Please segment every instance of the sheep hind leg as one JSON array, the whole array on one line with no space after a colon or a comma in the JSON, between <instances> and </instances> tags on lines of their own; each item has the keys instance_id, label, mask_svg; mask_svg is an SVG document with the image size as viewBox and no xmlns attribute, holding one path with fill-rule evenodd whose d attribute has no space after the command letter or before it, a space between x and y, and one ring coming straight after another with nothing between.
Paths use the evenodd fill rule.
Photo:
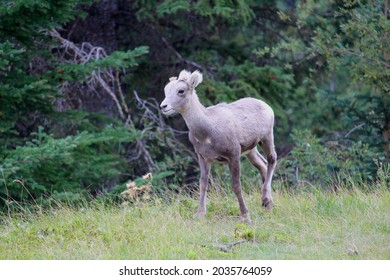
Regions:
<instances>
[{"instance_id":1,"label":"sheep hind leg","mask_svg":"<svg viewBox=\"0 0 390 280\"><path fill-rule=\"evenodd\" d=\"M253 166L257 168L262 178L262 182L264 183L267 175L267 162L264 157L260 154L257 148L258 147L255 147L246 155L248 159Z\"/></svg>"},{"instance_id":2,"label":"sheep hind leg","mask_svg":"<svg viewBox=\"0 0 390 280\"><path fill-rule=\"evenodd\" d=\"M271 184L274 171L275 168L277 163L277 156L274 145L273 135L271 134L269 138L264 141L262 147L265 154L267 158L267 172L264 184L263 183L262 194L262 204L266 209L267 210L271 210L273 205L272 194Z\"/></svg>"}]
</instances>

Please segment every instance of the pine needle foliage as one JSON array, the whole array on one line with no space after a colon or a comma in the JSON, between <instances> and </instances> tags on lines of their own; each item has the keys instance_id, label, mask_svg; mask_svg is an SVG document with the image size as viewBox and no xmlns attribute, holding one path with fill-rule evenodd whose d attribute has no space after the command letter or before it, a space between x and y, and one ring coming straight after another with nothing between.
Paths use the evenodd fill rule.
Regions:
<instances>
[{"instance_id":1,"label":"pine needle foliage","mask_svg":"<svg viewBox=\"0 0 390 280\"><path fill-rule=\"evenodd\" d=\"M61 27L71 20L84 15L80 7L93 1L56 1L18 0L16 1L2 1L0 8L0 182L0 207L12 202L29 201L52 197L60 199L80 200L115 184L120 184L121 178L128 166L124 156L128 144L139 138L140 134L135 128L113 118L105 117L104 123L98 113L81 112L82 110L59 112L54 105L61 93L61 84L80 83L94 71L98 69L122 69L136 67L138 57L148 52L147 47L140 47L133 50L115 52L99 60L93 60L84 64L71 64L58 60L55 40L48 35L50 31Z\"/></svg>"}]
</instances>

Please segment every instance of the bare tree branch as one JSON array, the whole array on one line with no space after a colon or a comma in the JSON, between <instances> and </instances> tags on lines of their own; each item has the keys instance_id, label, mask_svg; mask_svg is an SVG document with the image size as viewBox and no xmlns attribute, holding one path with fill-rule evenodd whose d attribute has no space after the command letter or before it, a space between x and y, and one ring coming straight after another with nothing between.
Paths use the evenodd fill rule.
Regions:
<instances>
[{"instance_id":1,"label":"bare tree branch","mask_svg":"<svg viewBox=\"0 0 390 280\"><path fill-rule=\"evenodd\" d=\"M386 68L390 68L390 64L384 61L380 60L371 59L371 58L365 56L364 54L355 52L355 51L348 49L332 48L331 51L336 52L342 54L346 54L351 55L357 57L361 59L364 59L371 62L380 64Z\"/></svg>"},{"instance_id":2,"label":"bare tree branch","mask_svg":"<svg viewBox=\"0 0 390 280\"><path fill-rule=\"evenodd\" d=\"M91 92L97 92L96 87L100 86L103 90L113 101L121 118L126 126L134 127L129 108L125 100L120 80L120 73L125 70L120 71L112 68L103 68L97 67L86 79L85 83ZM61 36L56 30L50 30L45 33L61 43L56 48L63 50L59 54L62 61L66 63L78 64L82 65L92 61L100 60L108 56L106 52L102 47L94 46L92 44L85 42L80 45L77 45ZM131 157L128 159L131 161L136 161L142 158L146 164L148 172L153 171L155 165L153 160L142 139L137 139L135 142L135 147ZM62 91L66 90L71 85L67 80L60 85Z\"/></svg>"},{"instance_id":3,"label":"bare tree branch","mask_svg":"<svg viewBox=\"0 0 390 280\"><path fill-rule=\"evenodd\" d=\"M358 125L357 125L351 129L351 130L347 132L345 136L346 138L352 133L356 130L362 127L367 123L364 122L362 123Z\"/></svg>"}]
</instances>

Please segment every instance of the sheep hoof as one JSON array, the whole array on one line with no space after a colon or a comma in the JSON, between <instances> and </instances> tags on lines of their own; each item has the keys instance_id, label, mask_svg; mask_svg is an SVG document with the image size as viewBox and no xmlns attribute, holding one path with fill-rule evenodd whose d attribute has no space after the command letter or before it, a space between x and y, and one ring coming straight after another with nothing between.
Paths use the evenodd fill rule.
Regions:
<instances>
[{"instance_id":1,"label":"sheep hoof","mask_svg":"<svg viewBox=\"0 0 390 280\"><path fill-rule=\"evenodd\" d=\"M206 212L202 211L198 211L198 212L194 214L194 218L199 219L204 219L205 217Z\"/></svg>"},{"instance_id":2,"label":"sheep hoof","mask_svg":"<svg viewBox=\"0 0 390 280\"><path fill-rule=\"evenodd\" d=\"M262 200L262 205L265 209L267 211L271 211L273 206L273 201L267 198Z\"/></svg>"},{"instance_id":3,"label":"sheep hoof","mask_svg":"<svg viewBox=\"0 0 390 280\"><path fill-rule=\"evenodd\" d=\"M251 219L249 213L245 213L247 214L242 214L240 217L240 221L243 223L249 223L247 224L251 223Z\"/></svg>"}]
</instances>

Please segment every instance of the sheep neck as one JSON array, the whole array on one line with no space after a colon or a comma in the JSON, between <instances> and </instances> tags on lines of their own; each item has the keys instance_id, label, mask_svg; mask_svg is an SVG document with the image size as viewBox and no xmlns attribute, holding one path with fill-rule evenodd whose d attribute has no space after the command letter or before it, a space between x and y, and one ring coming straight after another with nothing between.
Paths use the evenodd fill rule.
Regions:
<instances>
[{"instance_id":1,"label":"sheep neck","mask_svg":"<svg viewBox=\"0 0 390 280\"><path fill-rule=\"evenodd\" d=\"M188 107L186 111L182 113L182 115L190 131L200 140L202 140L209 136L212 132L212 128L210 120L206 114L206 108L201 104L195 91L192 93L192 97L189 102Z\"/></svg>"}]
</instances>

